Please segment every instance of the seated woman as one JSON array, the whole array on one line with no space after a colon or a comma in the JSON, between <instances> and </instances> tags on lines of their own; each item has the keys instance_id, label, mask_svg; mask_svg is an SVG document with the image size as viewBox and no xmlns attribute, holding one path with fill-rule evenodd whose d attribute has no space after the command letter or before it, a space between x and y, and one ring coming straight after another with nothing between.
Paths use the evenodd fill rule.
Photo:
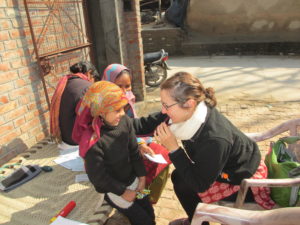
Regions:
<instances>
[{"instance_id":1,"label":"seated woman","mask_svg":"<svg viewBox=\"0 0 300 225\"><path fill-rule=\"evenodd\" d=\"M138 137L137 139L139 146L140 151L144 159L144 164L146 167L147 173L146 180L146 184L150 190L150 199L153 204L157 202L165 186L168 177L169 167L170 161L168 155L168 151L162 146L152 142L152 137ZM135 102L135 97L131 89L131 79L130 70L126 67L120 64L110 64L104 71L103 75L102 80L110 81L118 85L122 89L126 96L128 100L128 105L124 108L127 115L132 118L136 118L137 117L134 106ZM144 157L144 153L153 154L162 154L168 163L166 164L159 164L152 162Z\"/></svg>"},{"instance_id":2,"label":"seated woman","mask_svg":"<svg viewBox=\"0 0 300 225\"><path fill-rule=\"evenodd\" d=\"M82 61L71 66L70 68L71 74L62 77L59 81L51 101L50 112L50 130L52 137L56 139L56 141L61 142L61 141L69 145L77 145L72 139L72 131L74 124L76 116L75 109L77 104L84 94L89 86L96 80L101 79L94 65L88 62Z\"/></svg>"},{"instance_id":3,"label":"seated woman","mask_svg":"<svg viewBox=\"0 0 300 225\"><path fill-rule=\"evenodd\" d=\"M127 216L131 224L136 225L155 225L155 219L154 210L147 195L141 196L145 187L145 177L146 171L139 153L132 122L129 117L124 114L124 107L128 102L122 90L116 85L107 81L100 81L93 84L87 91L77 109L77 115L73 131L73 139L79 143L79 155L85 159L85 166L89 179L94 186L97 192L104 193L105 199L111 206Z\"/></svg>"},{"instance_id":4,"label":"seated woman","mask_svg":"<svg viewBox=\"0 0 300 225\"><path fill-rule=\"evenodd\" d=\"M210 203L218 201L222 199L230 200L234 200L239 189L241 181L245 178L261 179L267 177L267 168L261 157L257 144L246 136L215 108L217 102L212 88L205 88L197 77L185 72L179 72L162 83L160 93L162 105L162 113L167 114L170 118L171 124L162 123L157 129L155 133L155 138L170 151L169 156L175 167L171 177L175 193L189 218L175 220L169 225L188 225L191 221L196 207L199 202ZM247 199L251 201L253 199L261 206L267 209L273 208L274 204L269 195L270 191L268 188L258 187L252 187ZM183 148L179 146L177 140L181 140Z\"/></svg>"}]
</instances>

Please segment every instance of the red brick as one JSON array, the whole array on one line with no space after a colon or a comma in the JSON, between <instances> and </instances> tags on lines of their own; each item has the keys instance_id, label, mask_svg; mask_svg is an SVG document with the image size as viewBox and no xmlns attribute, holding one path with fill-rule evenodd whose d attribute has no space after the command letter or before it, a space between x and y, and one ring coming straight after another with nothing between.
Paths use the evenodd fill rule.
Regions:
<instances>
[{"instance_id":1,"label":"red brick","mask_svg":"<svg viewBox=\"0 0 300 225\"><path fill-rule=\"evenodd\" d=\"M16 80L18 77L18 76L17 72L3 72L5 73L1 73L0 80L0 84L2 84Z\"/></svg>"},{"instance_id":2,"label":"red brick","mask_svg":"<svg viewBox=\"0 0 300 225\"><path fill-rule=\"evenodd\" d=\"M8 112L14 109L15 109L16 105L16 102L9 102L9 103L2 105L0 105L0 115L4 113Z\"/></svg>"},{"instance_id":3,"label":"red brick","mask_svg":"<svg viewBox=\"0 0 300 225\"><path fill-rule=\"evenodd\" d=\"M2 144L6 144L6 145L8 144L22 133L20 131L18 128L17 130L9 131L4 135L0 137L0 143Z\"/></svg>"},{"instance_id":4,"label":"red brick","mask_svg":"<svg viewBox=\"0 0 300 225\"><path fill-rule=\"evenodd\" d=\"M42 139L46 138L46 134L44 132L40 132L40 133L36 135L36 138L37 142L42 140ZM48 132L49 132L49 131L48 130Z\"/></svg>"},{"instance_id":5,"label":"red brick","mask_svg":"<svg viewBox=\"0 0 300 225\"><path fill-rule=\"evenodd\" d=\"M10 30L9 33L10 33L10 37L13 39L17 39L20 38L25 37L25 33L23 29L13 29L15 30Z\"/></svg>"},{"instance_id":6,"label":"red brick","mask_svg":"<svg viewBox=\"0 0 300 225\"><path fill-rule=\"evenodd\" d=\"M22 132L26 132L31 129L37 126L38 124L39 126L39 117L38 119L37 117L33 119L26 123L22 126L20 127Z\"/></svg>"},{"instance_id":7,"label":"red brick","mask_svg":"<svg viewBox=\"0 0 300 225\"><path fill-rule=\"evenodd\" d=\"M0 42L0 52L3 52L5 50L4 45L4 44Z\"/></svg>"},{"instance_id":8,"label":"red brick","mask_svg":"<svg viewBox=\"0 0 300 225\"><path fill-rule=\"evenodd\" d=\"M21 106L23 107L20 107L16 109L11 112L6 114L5 116L5 120L8 121L13 120L23 115L25 115L28 111L27 107L25 106Z\"/></svg>"},{"instance_id":9,"label":"red brick","mask_svg":"<svg viewBox=\"0 0 300 225\"><path fill-rule=\"evenodd\" d=\"M2 19L6 18L5 10L2 8L0 8L0 19Z\"/></svg>"},{"instance_id":10,"label":"red brick","mask_svg":"<svg viewBox=\"0 0 300 225\"><path fill-rule=\"evenodd\" d=\"M8 31L0 31L0 41L4 41L9 40L9 35Z\"/></svg>"},{"instance_id":11,"label":"red brick","mask_svg":"<svg viewBox=\"0 0 300 225\"><path fill-rule=\"evenodd\" d=\"M0 29L2 30L6 30L10 28L11 28L12 25L10 20L0 20Z\"/></svg>"},{"instance_id":12,"label":"red brick","mask_svg":"<svg viewBox=\"0 0 300 225\"><path fill-rule=\"evenodd\" d=\"M13 124L14 122L14 127L17 128L24 124L25 124L26 120L25 120L24 116L22 117L15 120L14 120Z\"/></svg>"},{"instance_id":13,"label":"red brick","mask_svg":"<svg viewBox=\"0 0 300 225\"><path fill-rule=\"evenodd\" d=\"M26 80L24 79L20 79L13 81L15 82L15 86L16 88L20 88L26 86L27 84Z\"/></svg>"},{"instance_id":14,"label":"red brick","mask_svg":"<svg viewBox=\"0 0 300 225\"><path fill-rule=\"evenodd\" d=\"M26 68L19 69L18 72L20 77L28 76L31 75L31 74L36 72L36 69L33 67L24 67Z\"/></svg>"},{"instance_id":15,"label":"red brick","mask_svg":"<svg viewBox=\"0 0 300 225\"><path fill-rule=\"evenodd\" d=\"M13 59L18 58L21 56L23 56L23 53L21 52L17 49L13 50L7 51L3 53L2 53L4 60L9 60Z\"/></svg>"},{"instance_id":16,"label":"red brick","mask_svg":"<svg viewBox=\"0 0 300 225\"><path fill-rule=\"evenodd\" d=\"M10 50L15 49L17 48L17 44L15 40L8 40L10 41L6 41L4 42L5 48L6 50Z\"/></svg>"},{"instance_id":17,"label":"red brick","mask_svg":"<svg viewBox=\"0 0 300 225\"><path fill-rule=\"evenodd\" d=\"M26 115L25 113L25 117L26 121L29 121L36 117L36 112L38 115L38 110L34 110L36 111L29 111Z\"/></svg>"},{"instance_id":18,"label":"red brick","mask_svg":"<svg viewBox=\"0 0 300 225\"><path fill-rule=\"evenodd\" d=\"M10 62L11 66L11 68L16 69L18 69L26 65L24 64L23 60L17 59L19 60L15 60Z\"/></svg>"},{"instance_id":19,"label":"red brick","mask_svg":"<svg viewBox=\"0 0 300 225\"><path fill-rule=\"evenodd\" d=\"M0 136L1 136L9 131L13 130L14 128L13 124L11 123L7 123L0 126Z\"/></svg>"},{"instance_id":20,"label":"red brick","mask_svg":"<svg viewBox=\"0 0 300 225\"><path fill-rule=\"evenodd\" d=\"M30 98L28 94L27 96L23 96L18 99L20 105L24 105L29 104L30 100Z\"/></svg>"},{"instance_id":21,"label":"red brick","mask_svg":"<svg viewBox=\"0 0 300 225\"><path fill-rule=\"evenodd\" d=\"M9 94L9 98L12 100L20 97L31 93L31 91L26 85L25 87L19 88L10 92Z\"/></svg>"},{"instance_id":22,"label":"red brick","mask_svg":"<svg viewBox=\"0 0 300 225\"><path fill-rule=\"evenodd\" d=\"M20 8L24 8L24 2L19 0L6 0L7 7L14 7L18 6Z\"/></svg>"},{"instance_id":23,"label":"red brick","mask_svg":"<svg viewBox=\"0 0 300 225\"><path fill-rule=\"evenodd\" d=\"M38 125L38 127L36 127L30 130L29 130L28 134L29 132L29 136L34 136L34 137L41 133L41 129Z\"/></svg>"},{"instance_id":24,"label":"red brick","mask_svg":"<svg viewBox=\"0 0 300 225\"><path fill-rule=\"evenodd\" d=\"M0 71L8 71L10 68L9 63L0 63Z\"/></svg>"},{"instance_id":25,"label":"red brick","mask_svg":"<svg viewBox=\"0 0 300 225\"><path fill-rule=\"evenodd\" d=\"M3 104L9 103L7 102L9 101L7 96L0 96L0 102L1 106Z\"/></svg>"},{"instance_id":26,"label":"red brick","mask_svg":"<svg viewBox=\"0 0 300 225\"><path fill-rule=\"evenodd\" d=\"M0 94L6 93L14 89L13 82L9 82L11 83L1 84L0 87ZM0 77L0 82L1 80L1 75Z\"/></svg>"}]
</instances>

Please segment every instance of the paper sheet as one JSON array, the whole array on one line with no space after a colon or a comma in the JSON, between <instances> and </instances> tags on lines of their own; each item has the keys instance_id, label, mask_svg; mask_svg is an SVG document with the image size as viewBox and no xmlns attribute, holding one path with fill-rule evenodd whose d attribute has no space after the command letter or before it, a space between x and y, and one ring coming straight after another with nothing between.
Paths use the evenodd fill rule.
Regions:
<instances>
[{"instance_id":1,"label":"paper sheet","mask_svg":"<svg viewBox=\"0 0 300 225\"><path fill-rule=\"evenodd\" d=\"M167 162L161 154L157 154L152 156L149 154L144 154L149 160L154 162L163 164L167 164Z\"/></svg>"},{"instance_id":2,"label":"paper sheet","mask_svg":"<svg viewBox=\"0 0 300 225\"><path fill-rule=\"evenodd\" d=\"M89 181L89 179L87 175L88 174L79 174L75 176L75 181L76 183L81 182Z\"/></svg>"},{"instance_id":3,"label":"paper sheet","mask_svg":"<svg viewBox=\"0 0 300 225\"><path fill-rule=\"evenodd\" d=\"M83 159L79 156L79 151L78 146L72 146L64 144L65 145L61 144L58 146L60 150L60 156L54 160L54 162L64 167L73 171L85 171Z\"/></svg>"},{"instance_id":4,"label":"paper sheet","mask_svg":"<svg viewBox=\"0 0 300 225\"><path fill-rule=\"evenodd\" d=\"M89 224L79 222L77 221L72 220L59 216L58 216L56 220L49 225L87 225Z\"/></svg>"}]
</instances>

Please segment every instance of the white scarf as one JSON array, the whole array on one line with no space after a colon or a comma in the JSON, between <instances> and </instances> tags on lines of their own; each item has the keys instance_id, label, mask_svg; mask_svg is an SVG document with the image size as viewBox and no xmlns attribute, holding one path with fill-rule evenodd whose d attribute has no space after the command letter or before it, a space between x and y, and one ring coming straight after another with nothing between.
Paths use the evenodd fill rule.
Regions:
<instances>
[{"instance_id":1,"label":"white scarf","mask_svg":"<svg viewBox=\"0 0 300 225\"><path fill-rule=\"evenodd\" d=\"M183 122L179 123L172 124L170 125L170 129L177 139L182 140L187 140L191 139L200 127L204 122L207 114L207 107L204 101L201 101L197 106L195 111L191 117L187 120ZM170 122L172 122L171 119Z\"/></svg>"}]
</instances>

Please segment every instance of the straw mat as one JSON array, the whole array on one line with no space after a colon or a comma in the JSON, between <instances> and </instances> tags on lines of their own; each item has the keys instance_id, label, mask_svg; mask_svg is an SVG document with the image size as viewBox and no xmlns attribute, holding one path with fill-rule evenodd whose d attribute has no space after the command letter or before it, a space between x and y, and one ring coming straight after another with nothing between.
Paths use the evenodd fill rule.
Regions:
<instances>
[{"instance_id":1,"label":"straw mat","mask_svg":"<svg viewBox=\"0 0 300 225\"><path fill-rule=\"evenodd\" d=\"M50 223L49 220L59 212L68 202L72 200L76 202L76 206L66 218L94 225L103 224L111 210L111 209L103 199L103 195L96 192L90 182L85 182L75 183L75 175L84 172L73 172L57 164L53 161L60 154L56 144L50 142L50 139L45 139L34 146L27 151L21 154L16 160L21 161L21 165L36 165L43 166L47 165L53 168L52 172L42 172L34 178L26 183L9 192L0 192L0 225L45 225ZM7 169L12 171L14 169Z\"/></svg>"}]
</instances>

